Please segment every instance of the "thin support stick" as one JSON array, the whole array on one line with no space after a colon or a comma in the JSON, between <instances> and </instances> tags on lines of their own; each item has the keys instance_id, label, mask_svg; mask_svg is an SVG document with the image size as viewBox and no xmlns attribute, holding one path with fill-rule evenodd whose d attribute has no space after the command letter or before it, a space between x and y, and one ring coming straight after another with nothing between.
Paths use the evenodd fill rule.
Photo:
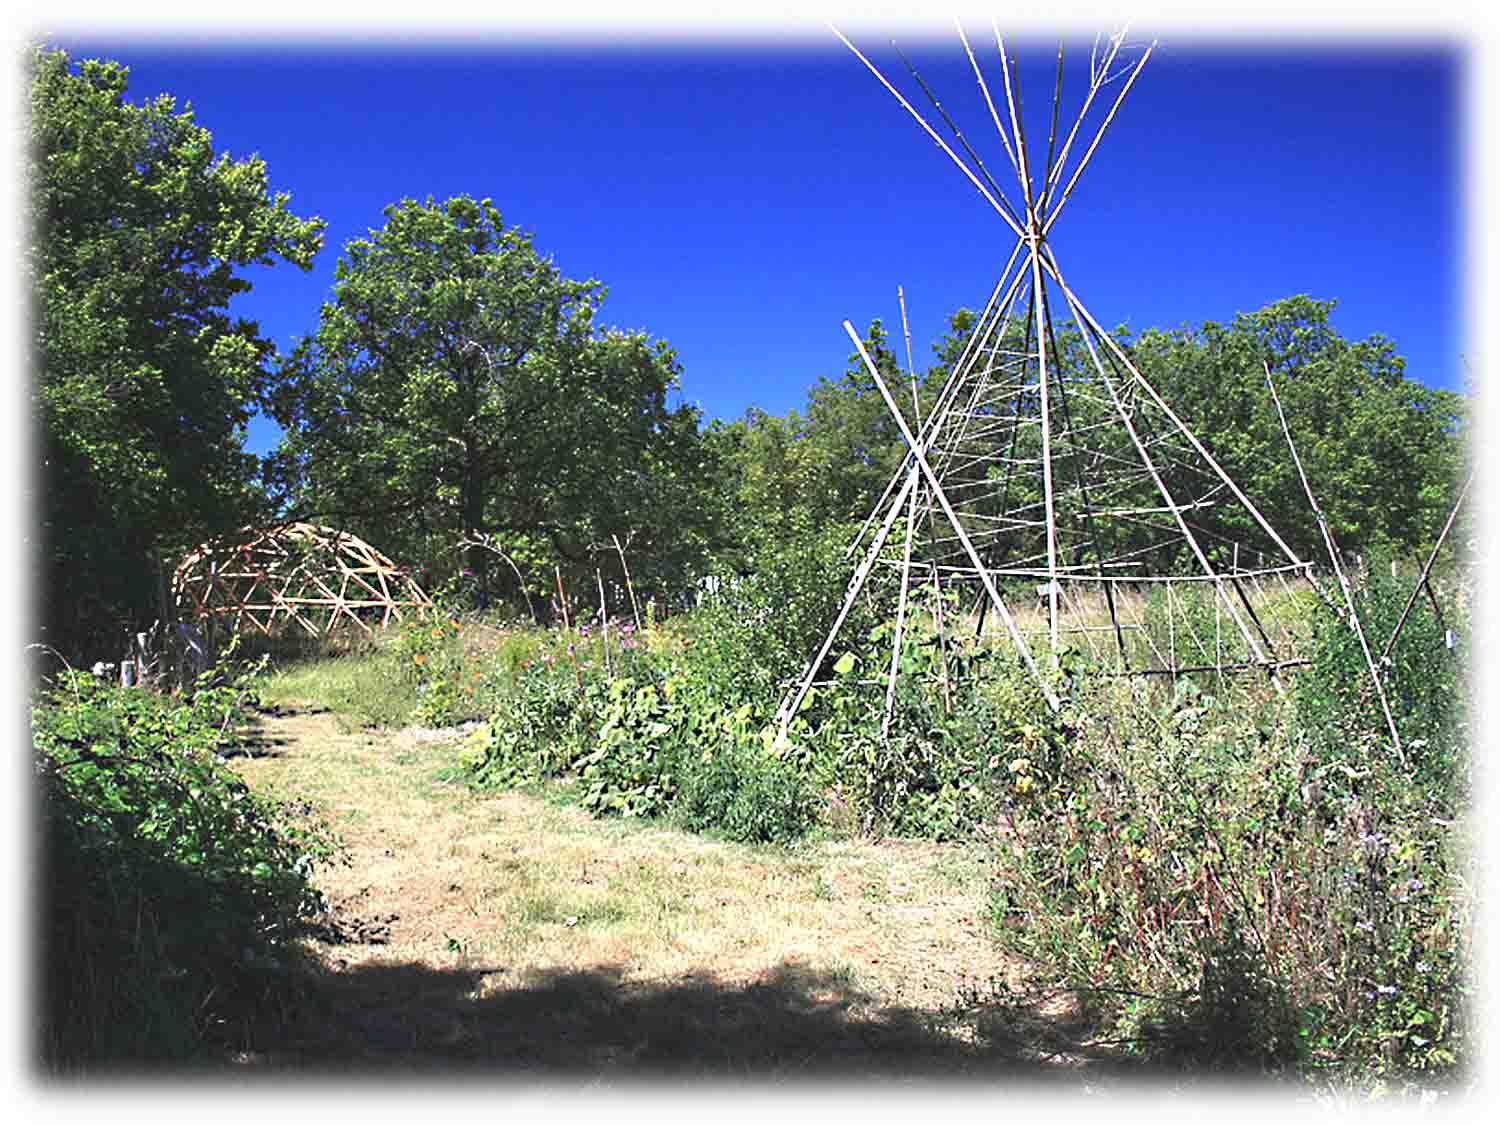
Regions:
<instances>
[{"instance_id":1,"label":"thin support stick","mask_svg":"<svg viewBox=\"0 0 1500 1125\"><path fill-rule=\"evenodd\" d=\"M927 122L864 55L835 27L830 23L830 29L866 66L960 169L1018 238L1024 237L1022 229L962 160L953 151Z\"/></svg>"},{"instance_id":2,"label":"thin support stick","mask_svg":"<svg viewBox=\"0 0 1500 1125\"><path fill-rule=\"evenodd\" d=\"M1339 563L1339 554L1325 517L1316 500L1296 449L1267 363L1263 360L1266 381L1276 407L1281 426L1310 505L1314 514L1350 614L1350 623L1359 640L1373 685L1381 704L1390 734L1402 766L1406 766L1404 751L1380 678L1377 667L1368 645L1349 583Z\"/></svg>"},{"instance_id":3,"label":"thin support stick","mask_svg":"<svg viewBox=\"0 0 1500 1125\"><path fill-rule=\"evenodd\" d=\"M612 539L620 559L628 593L632 608L632 612L636 631L640 634L642 627L639 609L623 547L617 535L612 533Z\"/></svg>"},{"instance_id":4,"label":"thin support stick","mask_svg":"<svg viewBox=\"0 0 1500 1125\"><path fill-rule=\"evenodd\" d=\"M581 679L574 644L571 638L571 632L572 628L568 612L566 597L559 567L554 566L555 574L559 596L559 602L564 621L565 636L568 637L568 650L575 676L575 685L581 692Z\"/></svg>"},{"instance_id":5,"label":"thin support stick","mask_svg":"<svg viewBox=\"0 0 1500 1125\"><path fill-rule=\"evenodd\" d=\"M945 716L951 712L951 701L949 685L943 604L943 595L935 561L930 563L934 602L934 611L940 659L940 679Z\"/></svg>"},{"instance_id":6,"label":"thin support stick","mask_svg":"<svg viewBox=\"0 0 1500 1125\"><path fill-rule=\"evenodd\" d=\"M1454 524L1458 513L1474 477L1472 468L1450 513L1446 523L1425 563L1417 584L1414 588L1392 633L1380 654L1380 662L1383 663L1394 645L1415 603L1417 596L1422 589L1427 588L1430 598L1432 594L1427 580L1435 560Z\"/></svg>"},{"instance_id":7,"label":"thin support stick","mask_svg":"<svg viewBox=\"0 0 1500 1125\"><path fill-rule=\"evenodd\" d=\"M612 670L609 643L609 620L601 570L596 567L596 580L599 594L606 677L607 681L612 681Z\"/></svg>"},{"instance_id":8,"label":"thin support stick","mask_svg":"<svg viewBox=\"0 0 1500 1125\"><path fill-rule=\"evenodd\" d=\"M1013 643L1053 711L1061 710L1061 702L1051 690L1036 665L1008 610L994 585L993 579L947 498L920 445L912 434L878 370L869 356L852 324L846 320L843 324L906 441L911 454L915 459L975 569L991 600L1002 617Z\"/></svg>"}]
</instances>

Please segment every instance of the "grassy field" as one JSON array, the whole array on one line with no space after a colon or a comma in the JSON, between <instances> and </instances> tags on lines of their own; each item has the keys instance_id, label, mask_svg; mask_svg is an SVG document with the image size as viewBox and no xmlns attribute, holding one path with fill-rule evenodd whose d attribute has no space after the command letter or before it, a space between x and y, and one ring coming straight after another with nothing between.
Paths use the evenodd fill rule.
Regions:
<instances>
[{"instance_id":1,"label":"grassy field","mask_svg":"<svg viewBox=\"0 0 1500 1125\"><path fill-rule=\"evenodd\" d=\"M270 683L273 706L263 713L236 769L255 787L309 801L331 821L346 845L345 862L319 873L329 911L313 951L323 967L308 983L305 1008L278 1040L239 1059L251 1071L340 1070L378 1064L418 1069L472 1067L503 1071L742 1074L882 1073L1056 1076L1109 1056L1082 1046L1078 1012L1062 1005L1026 1014L1007 1008L1003 1027L988 999L1019 972L984 936L988 870L983 846L904 841L819 841L791 849L747 847L630 820L596 821L550 792L474 793L452 779L463 730L370 729L332 711L297 704L291 677Z\"/></svg>"}]
</instances>

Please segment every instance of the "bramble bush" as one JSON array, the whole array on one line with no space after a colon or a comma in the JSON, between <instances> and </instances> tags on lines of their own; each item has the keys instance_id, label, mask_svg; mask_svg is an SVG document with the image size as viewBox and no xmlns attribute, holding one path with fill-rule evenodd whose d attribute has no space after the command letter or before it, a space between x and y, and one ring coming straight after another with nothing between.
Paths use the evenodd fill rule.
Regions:
<instances>
[{"instance_id":1,"label":"bramble bush","mask_svg":"<svg viewBox=\"0 0 1500 1125\"><path fill-rule=\"evenodd\" d=\"M32 701L33 762L40 796L40 1047L44 1065L59 1072L185 1059L212 1047L245 1042L257 1021L279 1012L294 994L290 967L299 954L294 940L322 903L310 880L315 866L334 857L337 842L309 811L250 791L222 761L237 737L237 718L249 691L244 677L219 670L206 673L189 699L179 701L109 685L92 676L67 671Z\"/></svg>"}]
</instances>

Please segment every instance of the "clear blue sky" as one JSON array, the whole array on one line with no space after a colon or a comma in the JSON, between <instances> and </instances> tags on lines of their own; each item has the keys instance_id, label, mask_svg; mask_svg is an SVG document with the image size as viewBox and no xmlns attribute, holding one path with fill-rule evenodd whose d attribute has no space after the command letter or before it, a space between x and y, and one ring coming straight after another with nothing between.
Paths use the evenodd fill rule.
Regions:
<instances>
[{"instance_id":1,"label":"clear blue sky","mask_svg":"<svg viewBox=\"0 0 1500 1125\"><path fill-rule=\"evenodd\" d=\"M609 288L602 320L668 340L683 362L682 394L711 417L738 418L751 404L777 414L801 405L818 375L838 376L851 350L840 321L900 323L895 289L904 286L920 365L955 308L983 306L1015 241L977 192L861 64L833 36L777 48L741 43L503 46L495 32L445 49L273 41L242 46L53 38L75 56L110 56L131 66L131 97L173 93L234 157L258 152L297 213L327 220L327 245L309 275L287 265L251 271L255 290L235 303L284 350L314 329L344 244L383 225L383 207L403 197L491 196L507 224L524 227L567 276L600 278ZM1464 51L1452 45L1262 48L1244 41L1218 46L1162 40L1052 235L1070 283L1103 323L1166 328L1230 318L1296 292L1339 301L1334 324L1349 339L1383 332L1408 360L1407 375L1432 385L1464 389ZM957 37L901 45L998 177L1003 158ZM1043 140L1057 46L1033 39L1022 50L1022 83L1033 145ZM853 36L902 89L915 90L885 39ZM1087 52L1087 41L1073 45L1065 126ZM995 44L975 25L969 34L998 84ZM256 421L249 446L263 452L276 438L275 426Z\"/></svg>"}]
</instances>

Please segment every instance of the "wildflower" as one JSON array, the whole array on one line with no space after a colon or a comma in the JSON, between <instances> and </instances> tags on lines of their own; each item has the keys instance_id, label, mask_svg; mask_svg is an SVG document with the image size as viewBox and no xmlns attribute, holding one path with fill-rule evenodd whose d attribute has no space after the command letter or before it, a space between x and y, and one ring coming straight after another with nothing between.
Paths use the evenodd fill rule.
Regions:
<instances>
[{"instance_id":1,"label":"wildflower","mask_svg":"<svg viewBox=\"0 0 1500 1125\"><path fill-rule=\"evenodd\" d=\"M414 663L417 665L422 665L424 662L424 657L422 653L418 653L414 655Z\"/></svg>"},{"instance_id":2,"label":"wildflower","mask_svg":"<svg viewBox=\"0 0 1500 1125\"><path fill-rule=\"evenodd\" d=\"M567 647L567 653L571 658L575 653L575 649L573 644L569 643Z\"/></svg>"},{"instance_id":3,"label":"wildflower","mask_svg":"<svg viewBox=\"0 0 1500 1125\"><path fill-rule=\"evenodd\" d=\"M434 627L431 631L431 636L435 639L440 639L442 635L442 631L440 627Z\"/></svg>"},{"instance_id":4,"label":"wildflower","mask_svg":"<svg viewBox=\"0 0 1500 1125\"><path fill-rule=\"evenodd\" d=\"M1430 972L1431 967L1425 960L1417 962L1414 969L1419 973L1424 974Z\"/></svg>"},{"instance_id":5,"label":"wildflower","mask_svg":"<svg viewBox=\"0 0 1500 1125\"><path fill-rule=\"evenodd\" d=\"M590 626L587 624L582 624L579 628L579 632L580 638L587 638L590 634Z\"/></svg>"},{"instance_id":6,"label":"wildflower","mask_svg":"<svg viewBox=\"0 0 1500 1125\"><path fill-rule=\"evenodd\" d=\"M543 663L549 665L553 664L556 658L550 653L546 653L542 658Z\"/></svg>"},{"instance_id":7,"label":"wildflower","mask_svg":"<svg viewBox=\"0 0 1500 1125\"><path fill-rule=\"evenodd\" d=\"M1011 773L1023 773L1029 771L1031 764L1027 758L1019 757L1010 762L1008 768Z\"/></svg>"},{"instance_id":8,"label":"wildflower","mask_svg":"<svg viewBox=\"0 0 1500 1125\"><path fill-rule=\"evenodd\" d=\"M631 649L636 647L636 642L627 637L621 641L621 647L624 649Z\"/></svg>"},{"instance_id":9,"label":"wildflower","mask_svg":"<svg viewBox=\"0 0 1500 1125\"><path fill-rule=\"evenodd\" d=\"M1371 932L1375 929L1374 924L1366 920L1361 920L1355 924L1355 928L1363 932Z\"/></svg>"},{"instance_id":10,"label":"wildflower","mask_svg":"<svg viewBox=\"0 0 1500 1125\"><path fill-rule=\"evenodd\" d=\"M1414 1035L1410 1037L1413 1045L1419 1047L1427 1045L1430 1041L1422 1036Z\"/></svg>"},{"instance_id":11,"label":"wildflower","mask_svg":"<svg viewBox=\"0 0 1500 1125\"><path fill-rule=\"evenodd\" d=\"M1028 775L1023 775L1015 780L1015 787L1018 792L1024 793L1029 791L1032 787L1034 783L1032 778Z\"/></svg>"},{"instance_id":12,"label":"wildflower","mask_svg":"<svg viewBox=\"0 0 1500 1125\"><path fill-rule=\"evenodd\" d=\"M630 622L625 622L620 627L621 631L628 636L630 634L634 632L634 625Z\"/></svg>"},{"instance_id":13,"label":"wildflower","mask_svg":"<svg viewBox=\"0 0 1500 1125\"><path fill-rule=\"evenodd\" d=\"M1393 996L1397 995L1399 990L1393 985L1381 985L1377 987L1377 993L1383 996Z\"/></svg>"},{"instance_id":14,"label":"wildflower","mask_svg":"<svg viewBox=\"0 0 1500 1125\"><path fill-rule=\"evenodd\" d=\"M1423 890L1425 885L1421 879L1413 878L1407 884L1408 889L1412 892L1419 892Z\"/></svg>"}]
</instances>

